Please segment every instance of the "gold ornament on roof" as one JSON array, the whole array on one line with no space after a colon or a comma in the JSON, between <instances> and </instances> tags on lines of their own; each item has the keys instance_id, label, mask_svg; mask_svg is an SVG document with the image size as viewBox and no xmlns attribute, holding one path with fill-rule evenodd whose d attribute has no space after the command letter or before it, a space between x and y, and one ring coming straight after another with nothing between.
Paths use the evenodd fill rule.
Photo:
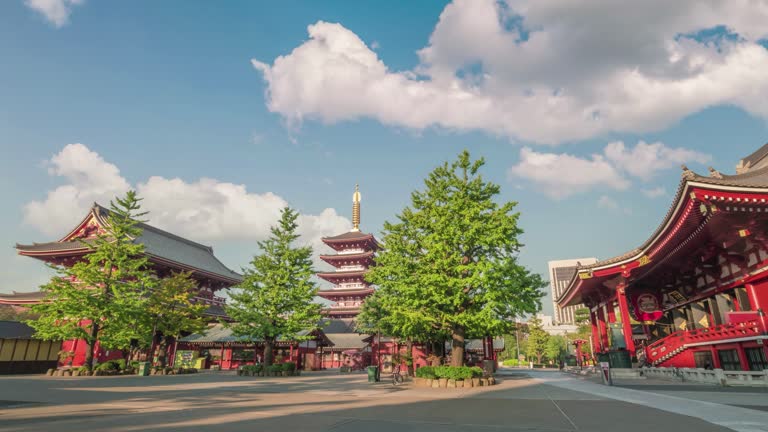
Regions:
<instances>
[{"instance_id":1,"label":"gold ornament on roof","mask_svg":"<svg viewBox=\"0 0 768 432\"><path fill-rule=\"evenodd\" d=\"M356 232L360 231L359 227L360 223L360 207L361 195L359 191L359 186L357 183L355 186L355 191L353 195L353 209L352 211L353 227L352 231Z\"/></svg>"}]
</instances>

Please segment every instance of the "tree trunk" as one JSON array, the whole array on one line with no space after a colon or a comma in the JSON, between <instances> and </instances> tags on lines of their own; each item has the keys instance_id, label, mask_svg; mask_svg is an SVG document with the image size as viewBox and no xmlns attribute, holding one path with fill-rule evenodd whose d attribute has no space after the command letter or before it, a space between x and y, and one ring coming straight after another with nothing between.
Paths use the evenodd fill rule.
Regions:
<instances>
[{"instance_id":1,"label":"tree trunk","mask_svg":"<svg viewBox=\"0 0 768 432\"><path fill-rule=\"evenodd\" d=\"M413 348L413 344L412 340L408 339L406 345L406 350L408 358L407 360L407 364L408 376L414 376L414 365Z\"/></svg>"},{"instance_id":2,"label":"tree trunk","mask_svg":"<svg viewBox=\"0 0 768 432\"><path fill-rule=\"evenodd\" d=\"M272 365L273 361L273 350L274 342L273 338L265 338L264 345L264 368L267 368Z\"/></svg>"},{"instance_id":3,"label":"tree trunk","mask_svg":"<svg viewBox=\"0 0 768 432\"><path fill-rule=\"evenodd\" d=\"M463 366L464 355L465 337L465 330L463 326L457 325L453 327L452 338L452 343L451 366Z\"/></svg>"},{"instance_id":4,"label":"tree trunk","mask_svg":"<svg viewBox=\"0 0 768 432\"><path fill-rule=\"evenodd\" d=\"M85 339L87 352L86 350L85 365L88 371L92 371L94 366L94 357L93 353L97 342L100 329L98 322L92 322L90 338Z\"/></svg>"},{"instance_id":5,"label":"tree trunk","mask_svg":"<svg viewBox=\"0 0 768 432\"><path fill-rule=\"evenodd\" d=\"M163 334L160 338L159 342L157 346L157 354L159 366L165 369L167 361L166 357L167 347L167 338Z\"/></svg>"}]
</instances>

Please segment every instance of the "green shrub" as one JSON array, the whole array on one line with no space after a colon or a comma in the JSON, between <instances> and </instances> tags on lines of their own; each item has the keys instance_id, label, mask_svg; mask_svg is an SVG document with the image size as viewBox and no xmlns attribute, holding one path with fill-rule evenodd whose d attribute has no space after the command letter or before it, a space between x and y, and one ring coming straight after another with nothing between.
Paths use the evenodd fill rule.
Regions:
<instances>
[{"instance_id":1,"label":"green shrub","mask_svg":"<svg viewBox=\"0 0 768 432\"><path fill-rule=\"evenodd\" d=\"M275 373L282 372L283 369L281 364L271 364L273 365L269 366L269 372Z\"/></svg>"},{"instance_id":2,"label":"green shrub","mask_svg":"<svg viewBox=\"0 0 768 432\"><path fill-rule=\"evenodd\" d=\"M118 370L118 367L114 362L110 361L106 361L108 362L101 363L97 365L96 364L95 370L102 371L114 371Z\"/></svg>"},{"instance_id":3,"label":"green shrub","mask_svg":"<svg viewBox=\"0 0 768 432\"><path fill-rule=\"evenodd\" d=\"M119 370L125 370L126 366L126 362L125 359L115 359L117 360L112 360L109 362L114 363L116 369Z\"/></svg>"},{"instance_id":4,"label":"green shrub","mask_svg":"<svg viewBox=\"0 0 768 432\"><path fill-rule=\"evenodd\" d=\"M290 372L294 372L296 369L296 363L292 362L286 362L282 364L282 371Z\"/></svg>"},{"instance_id":5,"label":"green shrub","mask_svg":"<svg viewBox=\"0 0 768 432\"><path fill-rule=\"evenodd\" d=\"M252 366L253 369L252 370L256 373L261 373L263 370L263 364L257 364Z\"/></svg>"},{"instance_id":6,"label":"green shrub","mask_svg":"<svg viewBox=\"0 0 768 432\"><path fill-rule=\"evenodd\" d=\"M483 376L484 374L484 370L481 368L477 366L475 366L470 368L471 370L472 378L479 378Z\"/></svg>"},{"instance_id":7,"label":"green shrub","mask_svg":"<svg viewBox=\"0 0 768 432\"><path fill-rule=\"evenodd\" d=\"M435 379L436 377L435 371L435 367L431 366L425 366L418 368L415 372L416 377L430 379Z\"/></svg>"},{"instance_id":8,"label":"green shrub","mask_svg":"<svg viewBox=\"0 0 768 432\"><path fill-rule=\"evenodd\" d=\"M504 360L502 364L505 366L518 366L519 364L519 360L515 359L506 359L508 360Z\"/></svg>"}]
</instances>

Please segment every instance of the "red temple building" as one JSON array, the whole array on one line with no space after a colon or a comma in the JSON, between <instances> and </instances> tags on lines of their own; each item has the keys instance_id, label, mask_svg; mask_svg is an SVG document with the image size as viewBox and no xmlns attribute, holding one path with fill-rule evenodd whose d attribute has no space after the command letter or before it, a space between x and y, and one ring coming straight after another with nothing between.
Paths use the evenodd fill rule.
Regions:
<instances>
[{"instance_id":1,"label":"red temple building","mask_svg":"<svg viewBox=\"0 0 768 432\"><path fill-rule=\"evenodd\" d=\"M596 352L625 352L640 364L664 367L707 367L743 371L768 369L768 241L768 143L754 153L741 160L734 175L727 175L711 168L708 176L699 175L683 166L682 179L670 208L660 225L641 246L622 255L588 265L581 265L565 291L557 299L560 307L584 304L591 311L592 344Z\"/></svg>"},{"instance_id":2,"label":"red temple building","mask_svg":"<svg viewBox=\"0 0 768 432\"><path fill-rule=\"evenodd\" d=\"M146 255L158 277L164 277L175 271L189 271L198 284L199 290L195 301L207 304L206 314L213 320L225 317L224 298L217 296L216 292L239 283L243 278L228 268L215 257L212 248L189 240L156 228L141 222L142 235L133 241L144 245ZM109 210L95 203L83 220L69 233L57 241L27 245L17 244L16 249L20 255L28 256L51 264L70 266L83 258L91 249L85 244L105 227ZM0 304L7 304L16 307L26 307L41 302L45 296L44 292L22 293L15 293L8 294L0 294ZM83 340L70 340L62 342L61 351L74 351L73 367L84 364L86 345ZM106 351L97 346L93 350L97 362L122 357L122 353Z\"/></svg>"}]
</instances>

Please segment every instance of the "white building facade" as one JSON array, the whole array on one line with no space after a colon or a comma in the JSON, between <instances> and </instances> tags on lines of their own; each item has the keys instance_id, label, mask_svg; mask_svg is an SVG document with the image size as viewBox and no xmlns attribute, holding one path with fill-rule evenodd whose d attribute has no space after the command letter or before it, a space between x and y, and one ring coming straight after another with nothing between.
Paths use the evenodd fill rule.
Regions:
<instances>
[{"instance_id":1,"label":"white building facade","mask_svg":"<svg viewBox=\"0 0 768 432\"><path fill-rule=\"evenodd\" d=\"M571 324L575 324L574 313L580 306L573 306L562 308L557 304L556 300L568 286L570 281L576 273L577 266L591 264L597 262L597 258L592 257L588 258L583 258L562 260L550 261L548 263L551 294L553 304L554 316L554 325Z\"/></svg>"}]
</instances>

